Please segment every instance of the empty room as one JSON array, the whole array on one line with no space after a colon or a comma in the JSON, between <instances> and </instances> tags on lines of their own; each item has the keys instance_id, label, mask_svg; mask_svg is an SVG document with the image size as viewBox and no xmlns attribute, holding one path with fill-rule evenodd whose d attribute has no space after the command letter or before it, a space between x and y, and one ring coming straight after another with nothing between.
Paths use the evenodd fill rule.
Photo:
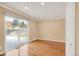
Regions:
<instances>
[{"instance_id":1,"label":"empty room","mask_svg":"<svg viewBox=\"0 0 79 59\"><path fill-rule=\"evenodd\" d=\"M65 34L70 32L65 32L65 27L66 29L65 25L67 21L65 23L65 19L69 19L70 18L65 18L66 16L65 17L66 10L65 10L67 6L67 3L63 2L0 2L0 56L65 56L66 54L66 52L68 52L74 55L74 52L72 48L72 51L68 50L68 44L66 48L66 45L68 40L65 40ZM68 10L72 10L72 8L71 8L73 4L72 3L68 5L70 5L70 6ZM72 18L74 19L73 16ZM67 26L69 25L68 23ZM71 14L70 16L72 16ZM72 24L71 22L70 24ZM68 26L67 28L69 28Z\"/></svg>"}]
</instances>

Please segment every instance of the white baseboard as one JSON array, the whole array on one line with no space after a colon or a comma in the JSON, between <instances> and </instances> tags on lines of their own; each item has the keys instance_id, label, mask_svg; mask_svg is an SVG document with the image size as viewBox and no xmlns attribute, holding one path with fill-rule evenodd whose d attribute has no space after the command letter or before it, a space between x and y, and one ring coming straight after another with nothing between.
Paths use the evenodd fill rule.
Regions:
<instances>
[{"instance_id":1,"label":"white baseboard","mask_svg":"<svg viewBox=\"0 0 79 59\"><path fill-rule=\"evenodd\" d=\"M39 38L37 39L33 39L28 42L31 42L37 40L42 40L53 41L60 42L64 42L66 41L54 40L45 39Z\"/></svg>"},{"instance_id":2,"label":"white baseboard","mask_svg":"<svg viewBox=\"0 0 79 59\"><path fill-rule=\"evenodd\" d=\"M33 39L31 40L29 41L31 42L36 40L38 39Z\"/></svg>"},{"instance_id":3,"label":"white baseboard","mask_svg":"<svg viewBox=\"0 0 79 59\"><path fill-rule=\"evenodd\" d=\"M44 40L51 41L62 42L66 42L64 41L56 40L52 40L48 39L38 38L40 40Z\"/></svg>"}]
</instances>

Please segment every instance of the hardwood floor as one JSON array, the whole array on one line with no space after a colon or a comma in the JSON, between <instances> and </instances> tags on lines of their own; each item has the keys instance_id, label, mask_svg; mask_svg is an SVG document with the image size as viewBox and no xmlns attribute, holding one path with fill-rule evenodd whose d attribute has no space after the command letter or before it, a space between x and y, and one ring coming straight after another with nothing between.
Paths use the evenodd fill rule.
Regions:
<instances>
[{"instance_id":1,"label":"hardwood floor","mask_svg":"<svg viewBox=\"0 0 79 59\"><path fill-rule=\"evenodd\" d=\"M61 42L48 41L44 40L35 40L37 41L33 41L30 45L29 43L28 50L28 54L32 56L64 56L65 54L65 44Z\"/></svg>"},{"instance_id":2,"label":"hardwood floor","mask_svg":"<svg viewBox=\"0 0 79 59\"><path fill-rule=\"evenodd\" d=\"M1 55L3 56L19 56L17 55L24 56L64 56L65 54L65 44L62 42L49 41L43 40L36 40L28 44L22 46L18 48L11 51L7 52L4 54ZM19 50L20 50L20 51L19 52ZM19 53L20 53L20 54L19 55Z\"/></svg>"}]
</instances>

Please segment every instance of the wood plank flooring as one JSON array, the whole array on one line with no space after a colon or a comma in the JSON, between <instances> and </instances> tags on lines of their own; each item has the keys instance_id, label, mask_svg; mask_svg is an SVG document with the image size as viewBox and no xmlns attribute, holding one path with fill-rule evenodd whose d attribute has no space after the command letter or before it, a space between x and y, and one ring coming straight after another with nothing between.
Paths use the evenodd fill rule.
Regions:
<instances>
[{"instance_id":1,"label":"wood plank flooring","mask_svg":"<svg viewBox=\"0 0 79 59\"><path fill-rule=\"evenodd\" d=\"M65 54L65 43L61 42L50 41L42 40L36 40L32 42L22 46L19 48L13 50L5 53L6 54L1 54L4 56L19 56L17 55L24 56L64 56ZM22 50L20 51L17 50ZM19 55L19 53L20 53L20 54Z\"/></svg>"},{"instance_id":2,"label":"wood plank flooring","mask_svg":"<svg viewBox=\"0 0 79 59\"><path fill-rule=\"evenodd\" d=\"M59 42L50 41L42 40L35 40L37 41L33 41L30 45L29 43L28 50L29 55L34 56L64 56L65 54L65 43Z\"/></svg>"}]
</instances>

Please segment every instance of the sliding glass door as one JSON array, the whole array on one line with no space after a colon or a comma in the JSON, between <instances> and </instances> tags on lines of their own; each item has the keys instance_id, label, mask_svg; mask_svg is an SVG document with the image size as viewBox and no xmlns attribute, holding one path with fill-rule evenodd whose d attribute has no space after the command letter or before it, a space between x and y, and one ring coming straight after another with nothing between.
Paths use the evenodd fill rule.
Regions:
<instances>
[{"instance_id":1,"label":"sliding glass door","mask_svg":"<svg viewBox=\"0 0 79 59\"><path fill-rule=\"evenodd\" d=\"M21 50L23 51L22 48L18 47L21 46L27 43L28 41L30 39L28 38L28 29L27 29L28 27L27 27L27 21L26 20L20 19L19 18L14 18L15 17L5 16L5 49L7 51L13 50L13 49L18 48L18 53L20 53ZM12 52L8 53L8 55L10 55L10 53L12 54ZM15 53L17 53L15 52ZM24 49L25 49L25 48ZM14 53L14 52L13 52ZM18 54L19 55L19 54ZM23 55L24 55L24 54Z\"/></svg>"}]
</instances>

